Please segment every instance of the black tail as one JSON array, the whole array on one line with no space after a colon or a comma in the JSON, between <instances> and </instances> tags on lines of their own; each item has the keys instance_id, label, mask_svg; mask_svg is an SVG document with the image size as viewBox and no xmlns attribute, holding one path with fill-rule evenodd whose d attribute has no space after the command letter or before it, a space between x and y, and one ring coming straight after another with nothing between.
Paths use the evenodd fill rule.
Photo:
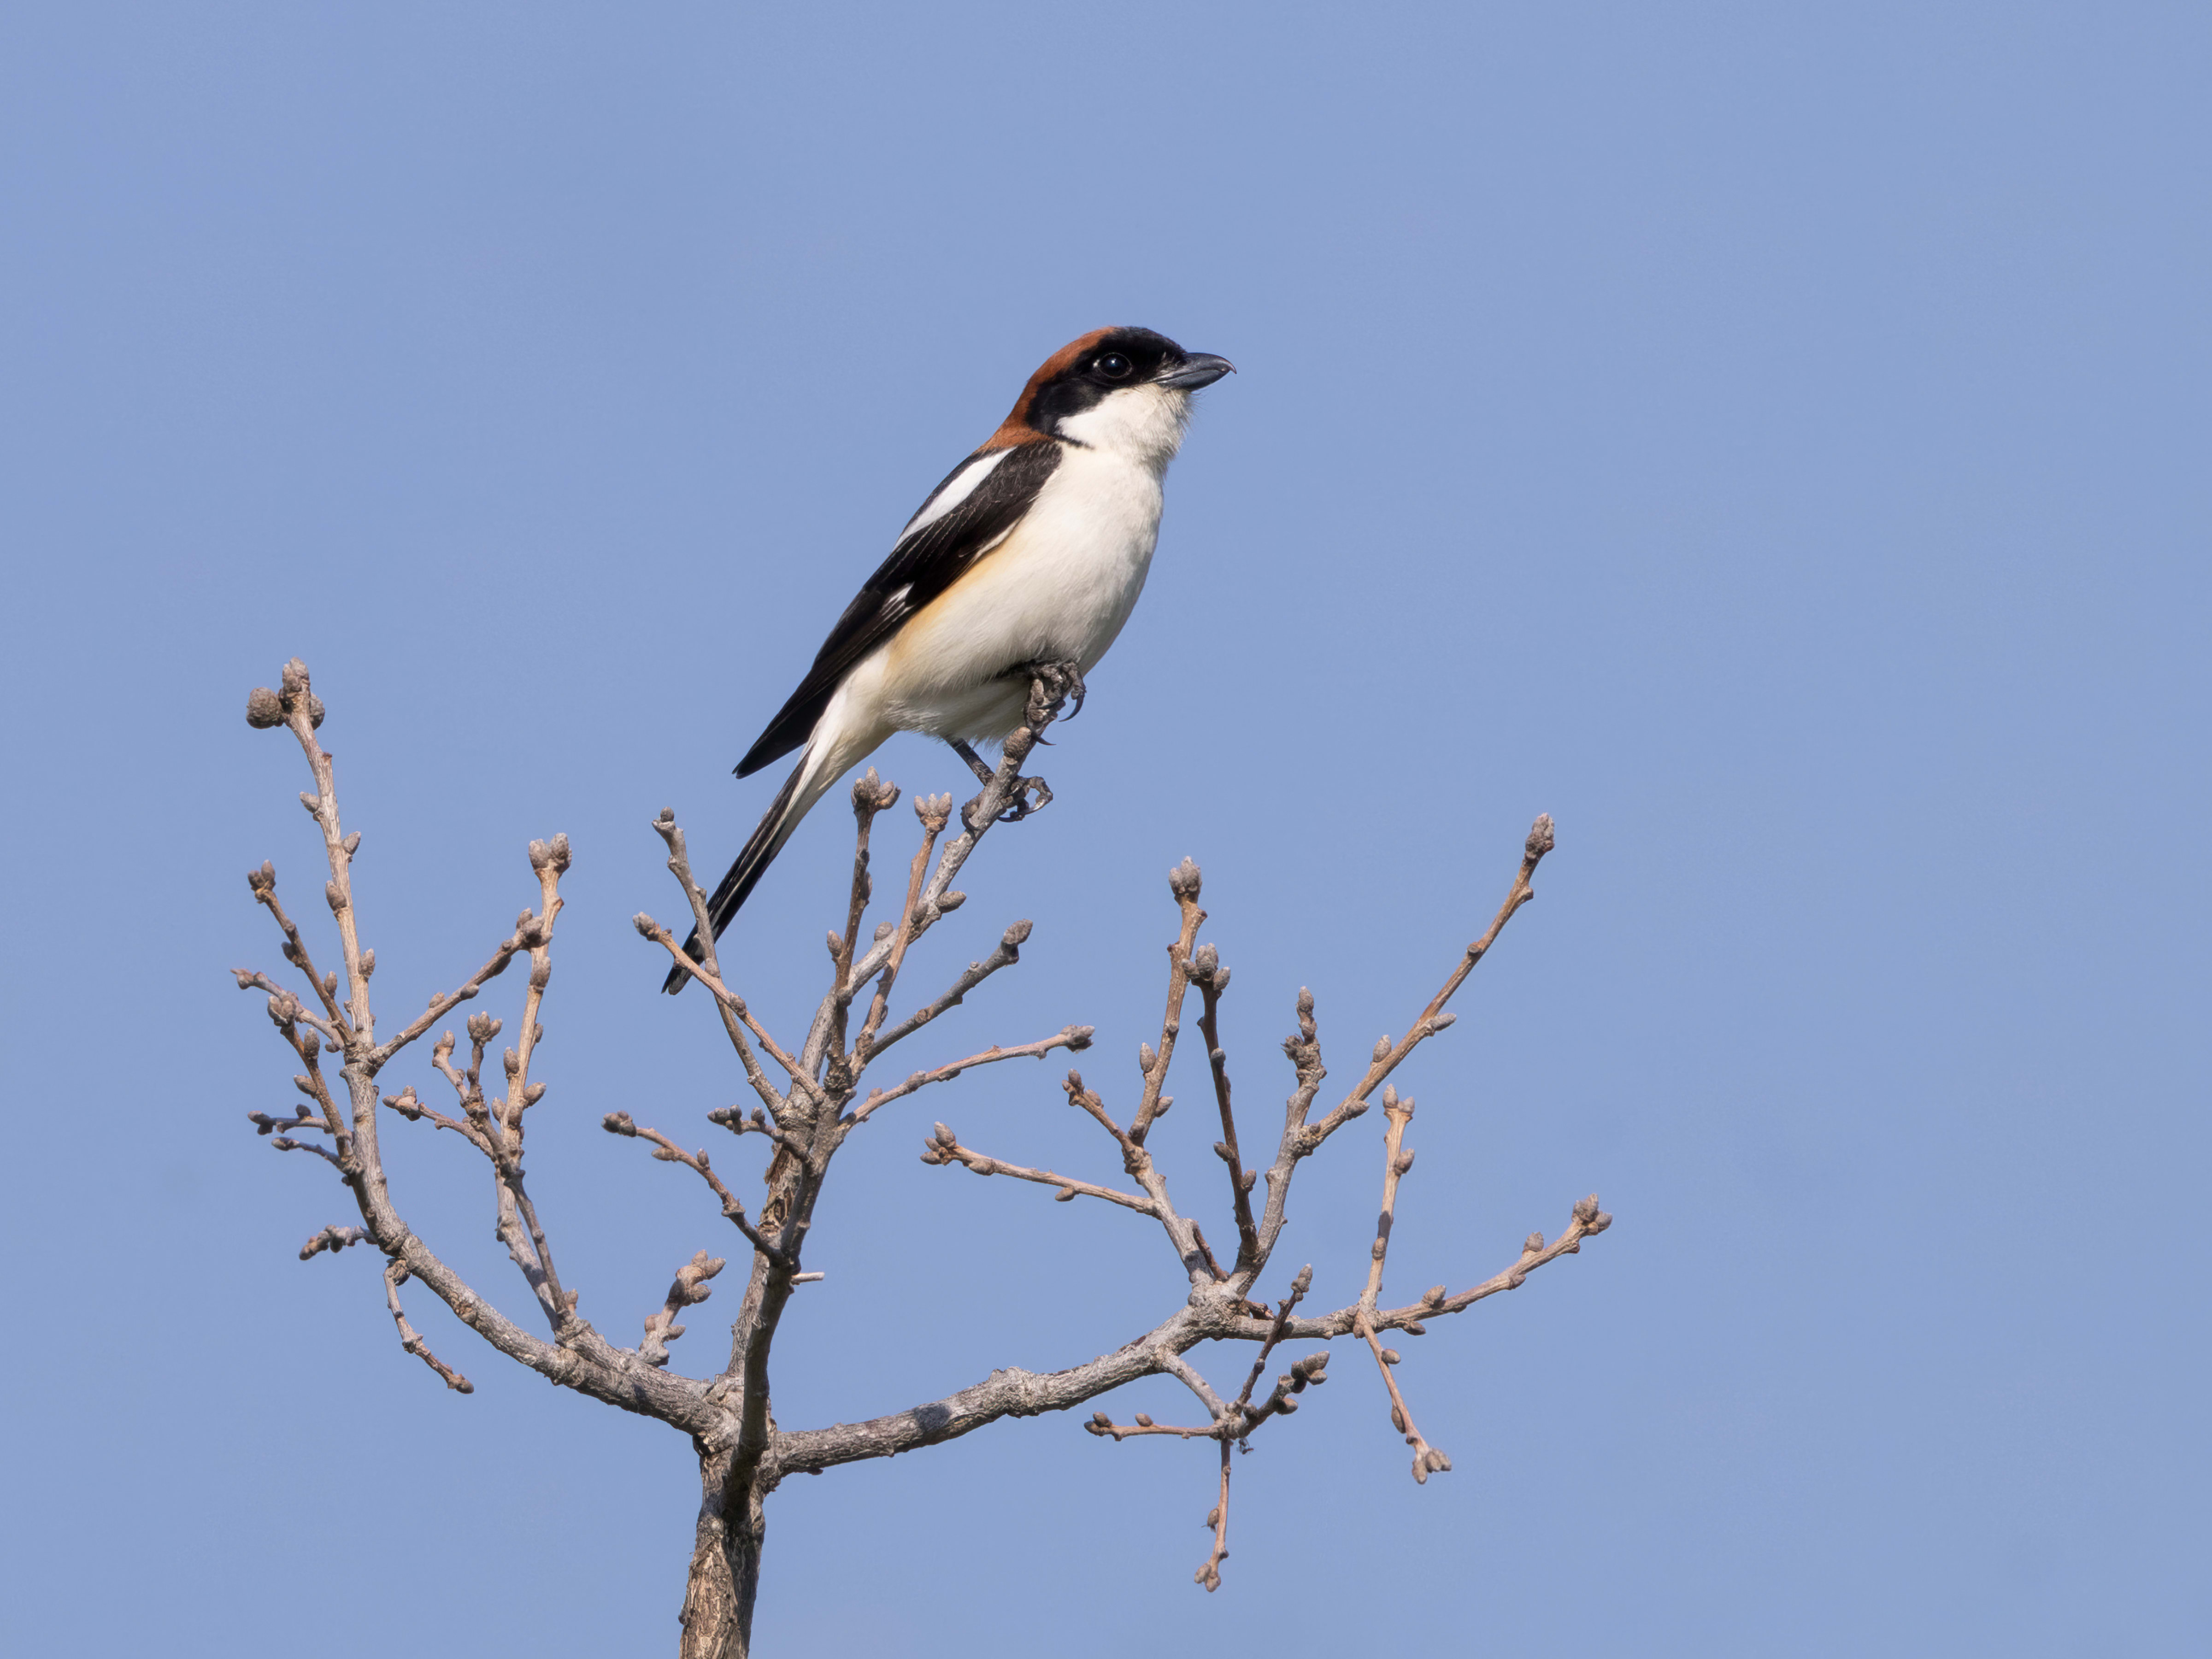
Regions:
<instances>
[{"instance_id":1,"label":"black tail","mask_svg":"<svg viewBox=\"0 0 2212 1659\"><path fill-rule=\"evenodd\" d=\"M714 939L719 939L774 860L795 824L786 823L807 763L804 754L737 859L708 899L708 913ZM672 967L661 989L669 995L679 993L692 977L683 967ZM694 962L704 961L704 948L696 927L684 945L685 954Z\"/></svg>"}]
</instances>

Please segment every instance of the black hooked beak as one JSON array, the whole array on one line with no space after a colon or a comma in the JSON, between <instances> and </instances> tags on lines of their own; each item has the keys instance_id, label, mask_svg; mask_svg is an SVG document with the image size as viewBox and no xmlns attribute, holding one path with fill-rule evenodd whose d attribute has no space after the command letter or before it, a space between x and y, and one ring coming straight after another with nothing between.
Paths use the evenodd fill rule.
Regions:
<instances>
[{"instance_id":1,"label":"black hooked beak","mask_svg":"<svg viewBox=\"0 0 2212 1659\"><path fill-rule=\"evenodd\" d=\"M1158 377L1156 383L1165 387L1189 392L1209 386L1225 375L1235 372L1235 366L1225 358L1212 354L1192 353L1187 355L1180 364Z\"/></svg>"}]
</instances>

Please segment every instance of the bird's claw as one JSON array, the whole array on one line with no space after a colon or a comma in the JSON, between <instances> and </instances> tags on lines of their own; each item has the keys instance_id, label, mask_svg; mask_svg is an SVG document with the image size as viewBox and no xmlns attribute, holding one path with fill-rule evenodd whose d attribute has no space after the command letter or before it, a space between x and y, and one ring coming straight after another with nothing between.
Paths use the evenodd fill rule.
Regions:
<instances>
[{"instance_id":1,"label":"bird's claw","mask_svg":"<svg viewBox=\"0 0 2212 1659\"><path fill-rule=\"evenodd\" d=\"M1031 684L1029 724L1034 728L1042 724L1048 713L1054 719L1072 720L1081 711L1087 696L1087 687L1079 662L1065 661L1035 661L1020 665L1011 672L1028 678ZM1073 702L1064 715L1060 713L1062 705Z\"/></svg>"},{"instance_id":2,"label":"bird's claw","mask_svg":"<svg viewBox=\"0 0 2212 1659\"><path fill-rule=\"evenodd\" d=\"M1042 777L1024 776L1015 780L1015 798L1011 805L999 814L996 821L1004 823L1018 823L1049 804L1054 797L1047 782ZM1026 799L1033 794L1034 799Z\"/></svg>"}]
</instances>

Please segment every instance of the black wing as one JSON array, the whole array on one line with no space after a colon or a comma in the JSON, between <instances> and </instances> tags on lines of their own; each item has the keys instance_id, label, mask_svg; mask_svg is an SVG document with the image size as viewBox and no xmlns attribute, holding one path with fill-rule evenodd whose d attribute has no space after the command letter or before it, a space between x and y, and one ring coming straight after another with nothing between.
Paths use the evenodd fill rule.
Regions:
<instances>
[{"instance_id":1,"label":"black wing","mask_svg":"<svg viewBox=\"0 0 2212 1659\"><path fill-rule=\"evenodd\" d=\"M734 770L744 777L792 752L805 743L844 676L898 630L904 622L940 595L1026 513L1060 459L1060 445L1046 441L973 454L945 479L914 517L922 520L939 497L980 465L990 469L953 507L916 529L909 527L834 626L805 678Z\"/></svg>"}]
</instances>

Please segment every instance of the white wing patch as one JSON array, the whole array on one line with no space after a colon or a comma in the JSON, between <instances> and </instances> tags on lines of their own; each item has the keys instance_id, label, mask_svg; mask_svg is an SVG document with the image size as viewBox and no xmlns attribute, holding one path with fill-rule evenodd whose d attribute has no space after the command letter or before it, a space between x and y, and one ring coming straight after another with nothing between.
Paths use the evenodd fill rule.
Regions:
<instances>
[{"instance_id":1,"label":"white wing patch","mask_svg":"<svg viewBox=\"0 0 2212 1659\"><path fill-rule=\"evenodd\" d=\"M959 507L1012 451L1006 448L977 458L945 484L905 526L893 550Z\"/></svg>"}]
</instances>

